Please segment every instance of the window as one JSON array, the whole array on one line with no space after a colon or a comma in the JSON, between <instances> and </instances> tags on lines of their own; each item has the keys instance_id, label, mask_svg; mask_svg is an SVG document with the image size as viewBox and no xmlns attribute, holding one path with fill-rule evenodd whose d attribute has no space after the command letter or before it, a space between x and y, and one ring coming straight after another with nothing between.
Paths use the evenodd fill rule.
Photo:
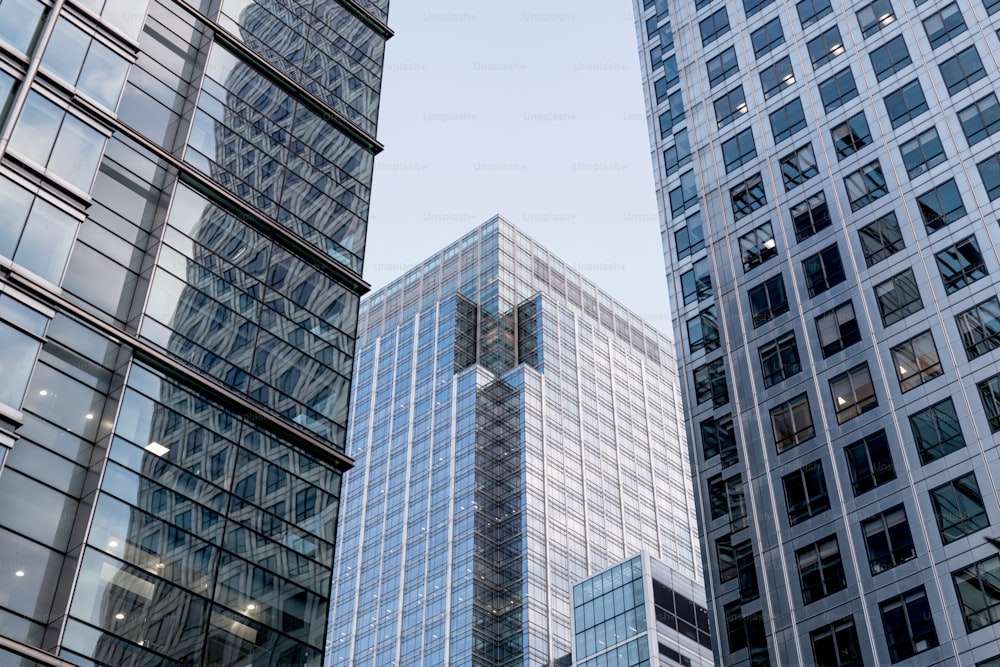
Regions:
<instances>
[{"instance_id":1,"label":"window","mask_svg":"<svg viewBox=\"0 0 1000 667\"><path fill-rule=\"evenodd\" d=\"M777 256L776 242L774 236L771 223L767 222L739 238L739 243L742 261L745 272Z\"/></svg>"},{"instance_id":2,"label":"window","mask_svg":"<svg viewBox=\"0 0 1000 667\"><path fill-rule=\"evenodd\" d=\"M817 21L833 11L829 0L802 0L795 5L798 15L803 28Z\"/></svg>"},{"instance_id":3,"label":"window","mask_svg":"<svg viewBox=\"0 0 1000 667\"><path fill-rule=\"evenodd\" d=\"M746 603L759 598L759 589L754 562L754 556L750 539L733 545L730 534L718 539L716 543L719 566L719 573L720 581L724 583L738 577L741 603Z\"/></svg>"},{"instance_id":4,"label":"window","mask_svg":"<svg viewBox=\"0 0 1000 667\"><path fill-rule=\"evenodd\" d=\"M687 325L690 352L694 353L702 348L707 353L720 347L720 336L718 326L717 312L715 306L710 306L698 314L695 318L688 320Z\"/></svg>"},{"instance_id":5,"label":"window","mask_svg":"<svg viewBox=\"0 0 1000 667\"><path fill-rule=\"evenodd\" d=\"M844 449L852 484L853 492L856 496L873 489L896 478L893 462L885 430L880 430L848 445Z\"/></svg>"},{"instance_id":6,"label":"window","mask_svg":"<svg viewBox=\"0 0 1000 667\"><path fill-rule=\"evenodd\" d=\"M978 484L973 471L930 491L935 513L943 544L947 544L964 536L986 528L990 525Z\"/></svg>"},{"instance_id":7,"label":"window","mask_svg":"<svg viewBox=\"0 0 1000 667\"><path fill-rule=\"evenodd\" d=\"M711 296L712 284L709 259L706 257L694 262L691 269L680 275L683 299L685 304L703 300Z\"/></svg>"},{"instance_id":8,"label":"window","mask_svg":"<svg viewBox=\"0 0 1000 667\"><path fill-rule=\"evenodd\" d=\"M706 18L699 22L701 38L704 47L710 44L730 30L728 15L724 6Z\"/></svg>"},{"instance_id":9,"label":"window","mask_svg":"<svg viewBox=\"0 0 1000 667\"><path fill-rule=\"evenodd\" d=\"M670 81L665 77L661 77L654 82L654 89L656 101L656 104L660 104L667 98L669 87L678 82L676 80Z\"/></svg>"},{"instance_id":10,"label":"window","mask_svg":"<svg viewBox=\"0 0 1000 667\"><path fill-rule=\"evenodd\" d=\"M983 140L1000 130L1000 104L994 92L958 112L958 115L962 128L970 147Z\"/></svg>"},{"instance_id":11,"label":"window","mask_svg":"<svg viewBox=\"0 0 1000 667\"><path fill-rule=\"evenodd\" d=\"M859 151L873 141L864 112L860 112L842 123L832 128L831 133L837 156L841 160Z\"/></svg>"},{"instance_id":12,"label":"window","mask_svg":"<svg viewBox=\"0 0 1000 667\"><path fill-rule=\"evenodd\" d=\"M913 62L910 56L903 37L901 35L894 38L882 46L873 50L870 54L870 58L877 80L881 81L901 70Z\"/></svg>"},{"instance_id":13,"label":"window","mask_svg":"<svg viewBox=\"0 0 1000 667\"><path fill-rule=\"evenodd\" d=\"M724 466L729 466L739 461L733 422L731 415L717 418L710 418L701 422L700 427L704 457L707 462L716 455L720 455L720 463Z\"/></svg>"},{"instance_id":14,"label":"window","mask_svg":"<svg viewBox=\"0 0 1000 667\"><path fill-rule=\"evenodd\" d=\"M816 667L861 667L863 664L857 632L852 617L848 616L811 632L810 636Z\"/></svg>"},{"instance_id":15,"label":"window","mask_svg":"<svg viewBox=\"0 0 1000 667\"><path fill-rule=\"evenodd\" d=\"M769 412L777 450L780 453L813 437L815 433L811 416L807 394L802 394L773 408Z\"/></svg>"},{"instance_id":16,"label":"window","mask_svg":"<svg viewBox=\"0 0 1000 667\"><path fill-rule=\"evenodd\" d=\"M966 445L952 399L949 397L914 414L909 417L910 426L922 465L934 461L962 448Z\"/></svg>"},{"instance_id":17,"label":"window","mask_svg":"<svg viewBox=\"0 0 1000 667\"><path fill-rule=\"evenodd\" d=\"M875 286L875 294L884 326L889 326L922 309L923 305L913 273L911 269L907 269L888 280Z\"/></svg>"},{"instance_id":18,"label":"window","mask_svg":"<svg viewBox=\"0 0 1000 667\"><path fill-rule=\"evenodd\" d=\"M62 17L57 22L40 65L112 112L116 110L129 66L128 62L105 45Z\"/></svg>"},{"instance_id":19,"label":"window","mask_svg":"<svg viewBox=\"0 0 1000 667\"><path fill-rule=\"evenodd\" d=\"M949 95L953 95L986 76L986 71L975 47L971 46L939 64L940 70L948 91Z\"/></svg>"},{"instance_id":20,"label":"window","mask_svg":"<svg viewBox=\"0 0 1000 667\"><path fill-rule=\"evenodd\" d=\"M674 234L678 260L685 258L701 250L705 247L704 242L704 232L701 218L699 213L696 213L687 218L685 226L677 230Z\"/></svg>"},{"instance_id":21,"label":"window","mask_svg":"<svg viewBox=\"0 0 1000 667\"><path fill-rule=\"evenodd\" d=\"M754 612L742 615L741 602L738 600L724 605L724 613L729 651L733 652L748 649L750 667L769 667L771 664L767 647L767 635L764 628L762 611Z\"/></svg>"},{"instance_id":22,"label":"window","mask_svg":"<svg viewBox=\"0 0 1000 667\"><path fill-rule=\"evenodd\" d=\"M734 137L722 143L722 153L727 173L748 162L755 158L757 154L751 129L746 129L738 134Z\"/></svg>"},{"instance_id":23,"label":"window","mask_svg":"<svg viewBox=\"0 0 1000 667\"><path fill-rule=\"evenodd\" d=\"M950 294L986 276L987 271L975 237L971 236L935 254L935 258L947 293Z\"/></svg>"},{"instance_id":24,"label":"window","mask_svg":"<svg viewBox=\"0 0 1000 667\"><path fill-rule=\"evenodd\" d=\"M867 267L872 266L901 250L905 247L895 212L890 212L859 229L858 233Z\"/></svg>"},{"instance_id":25,"label":"window","mask_svg":"<svg viewBox=\"0 0 1000 667\"><path fill-rule=\"evenodd\" d=\"M977 164L977 166L980 176L987 191L988 196L991 201L1000 198L1000 154L997 154Z\"/></svg>"},{"instance_id":26,"label":"window","mask_svg":"<svg viewBox=\"0 0 1000 667\"><path fill-rule=\"evenodd\" d=\"M901 504L862 521L861 528L865 541L872 576L882 573L916 557L915 549L904 508Z\"/></svg>"},{"instance_id":27,"label":"window","mask_svg":"<svg viewBox=\"0 0 1000 667\"><path fill-rule=\"evenodd\" d=\"M762 69L760 72L760 79L765 99L772 97L795 83L794 75L789 57L785 56L770 66Z\"/></svg>"},{"instance_id":28,"label":"window","mask_svg":"<svg viewBox=\"0 0 1000 667\"><path fill-rule=\"evenodd\" d=\"M815 254L806 258L802 263L809 296L814 297L847 280L836 242Z\"/></svg>"},{"instance_id":29,"label":"window","mask_svg":"<svg viewBox=\"0 0 1000 667\"><path fill-rule=\"evenodd\" d=\"M77 236L79 221L60 208L24 189L7 178L0 177L0 254L57 286L62 280L72 247Z\"/></svg>"},{"instance_id":30,"label":"window","mask_svg":"<svg viewBox=\"0 0 1000 667\"><path fill-rule=\"evenodd\" d=\"M721 128L728 124L733 122L741 117L748 112L743 86L740 85L726 93L721 97L715 100L714 106L717 122L717 127Z\"/></svg>"},{"instance_id":31,"label":"window","mask_svg":"<svg viewBox=\"0 0 1000 667\"><path fill-rule=\"evenodd\" d=\"M957 4L951 3L939 11L931 15L923 21L924 26L930 45L934 49L950 40L967 29L966 25Z\"/></svg>"},{"instance_id":32,"label":"window","mask_svg":"<svg viewBox=\"0 0 1000 667\"><path fill-rule=\"evenodd\" d=\"M987 12L991 15L995 13L1000 10L1000 0L983 0L983 5ZM997 657L1000 659L1000 656Z\"/></svg>"},{"instance_id":33,"label":"window","mask_svg":"<svg viewBox=\"0 0 1000 667\"><path fill-rule=\"evenodd\" d=\"M937 231L964 216L966 212L962 198L954 179L950 180L917 197L918 208L924 223L929 233Z\"/></svg>"},{"instance_id":34,"label":"window","mask_svg":"<svg viewBox=\"0 0 1000 667\"><path fill-rule=\"evenodd\" d=\"M857 18L864 37L868 37L876 33L886 26L892 23L895 19L894 11L891 4L890 0L877 0L857 11Z\"/></svg>"},{"instance_id":35,"label":"window","mask_svg":"<svg viewBox=\"0 0 1000 667\"><path fill-rule=\"evenodd\" d=\"M3 374L4 380L0 385L0 403L20 411L38 353L41 346L40 337L44 335L48 321L47 317L8 295L0 295L0 356L0 370Z\"/></svg>"},{"instance_id":36,"label":"window","mask_svg":"<svg viewBox=\"0 0 1000 667\"><path fill-rule=\"evenodd\" d=\"M910 179L917 177L946 160L946 156L936 128L932 127L912 139L901 144L900 149L906 171Z\"/></svg>"},{"instance_id":37,"label":"window","mask_svg":"<svg viewBox=\"0 0 1000 667\"><path fill-rule=\"evenodd\" d=\"M797 98L770 114L770 122L773 136L776 144L793 135L806 127L806 122L802 105L800 99Z\"/></svg>"},{"instance_id":38,"label":"window","mask_svg":"<svg viewBox=\"0 0 1000 667\"><path fill-rule=\"evenodd\" d=\"M23 54L27 54L34 38L45 7L36 0L4 0L0 5L0 39L7 43Z\"/></svg>"},{"instance_id":39,"label":"window","mask_svg":"<svg viewBox=\"0 0 1000 667\"><path fill-rule=\"evenodd\" d=\"M698 196L695 180L695 176L693 171L688 171L680 176L680 185L676 188L670 191L669 195L671 207L671 213L674 218L688 209L696 205Z\"/></svg>"},{"instance_id":40,"label":"window","mask_svg":"<svg viewBox=\"0 0 1000 667\"><path fill-rule=\"evenodd\" d=\"M846 580L836 536L831 536L795 552L798 566L803 602L809 604L846 588Z\"/></svg>"},{"instance_id":41,"label":"window","mask_svg":"<svg viewBox=\"0 0 1000 667\"><path fill-rule=\"evenodd\" d=\"M781 25L780 18L775 18L767 23L762 27L751 34L751 40L755 56L758 58L784 43L784 37Z\"/></svg>"},{"instance_id":42,"label":"window","mask_svg":"<svg viewBox=\"0 0 1000 667\"><path fill-rule=\"evenodd\" d=\"M31 91L19 116L11 137L9 146L32 162L54 174L81 191L89 193L106 144L106 137L95 129L51 102L37 92Z\"/></svg>"},{"instance_id":43,"label":"window","mask_svg":"<svg viewBox=\"0 0 1000 667\"><path fill-rule=\"evenodd\" d=\"M956 320L969 361L974 359L1000 346L1000 302L994 297L956 316Z\"/></svg>"},{"instance_id":44,"label":"window","mask_svg":"<svg viewBox=\"0 0 1000 667\"><path fill-rule=\"evenodd\" d=\"M736 475L724 480L720 474L708 480L710 508L713 521L714 520L728 515L732 530L739 530L747 526L746 511L743 487L740 475Z\"/></svg>"},{"instance_id":45,"label":"window","mask_svg":"<svg viewBox=\"0 0 1000 667\"><path fill-rule=\"evenodd\" d=\"M913 80L884 98L884 102L892 127L895 129L926 111L928 108L924 94L918 80Z\"/></svg>"},{"instance_id":46,"label":"window","mask_svg":"<svg viewBox=\"0 0 1000 667\"><path fill-rule=\"evenodd\" d=\"M706 64L710 85L713 87L738 71L739 67L735 49L734 47L729 47L716 56L708 60Z\"/></svg>"},{"instance_id":47,"label":"window","mask_svg":"<svg viewBox=\"0 0 1000 667\"><path fill-rule=\"evenodd\" d=\"M775 1L773 0L744 0L744 7L746 15L748 18Z\"/></svg>"},{"instance_id":48,"label":"window","mask_svg":"<svg viewBox=\"0 0 1000 667\"><path fill-rule=\"evenodd\" d=\"M969 633L1000 621L1000 568L1000 555L992 555L952 574L955 587L960 601L966 628Z\"/></svg>"},{"instance_id":49,"label":"window","mask_svg":"<svg viewBox=\"0 0 1000 667\"><path fill-rule=\"evenodd\" d=\"M883 602L879 606L887 644L891 660L895 663L937 646L938 642L934 626L933 618L924 588L920 586Z\"/></svg>"},{"instance_id":50,"label":"window","mask_svg":"<svg viewBox=\"0 0 1000 667\"><path fill-rule=\"evenodd\" d=\"M696 401L699 405L707 401L711 400L713 407L719 407L728 403L729 399L724 363L724 359L718 359L694 369L693 374L695 389Z\"/></svg>"},{"instance_id":51,"label":"window","mask_svg":"<svg viewBox=\"0 0 1000 667\"><path fill-rule=\"evenodd\" d=\"M792 222L795 232L796 240L800 242L833 224L832 223L824 192L818 192L804 201L792 206L790 211Z\"/></svg>"},{"instance_id":52,"label":"window","mask_svg":"<svg viewBox=\"0 0 1000 667\"><path fill-rule=\"evenodd\" d=\"M821 462L817 460L787 475L782 477L790 526L794 526L831 508Z\"/></svg>"},{"instance_id":53,"label":"window","mask_svg":"<svg viewBox=\"0 0 1000 667\"><path fill-rule=\"evenodd\" d=\"M976 663L975 667L1000 667L1000 654L992 658ZM1000 6L1000 0L995 0L992 11L996 11Z\"/></svg>"},{"instance_id":54,"label":"window","mask_svg":"<svg viewBox=\"0 0 1000 667\"><path fill-rule=\"evenodd\" d=\"M807 144L779 160L785 190L788 192L818 174L817 164L811 144Z\"/></svg>"},{"instance_id":55,"label":"window","mask_svg":"<svg viewBox=\"0 0 1000 667\"><path fill-rule=\"evenodd\" d=\"M841 106L858 95L858 91L849 66L819 84L819 90L825 111L829 112Z\"/></svg>"},{"instance_id":56,"label":"window","mask_svg":"<svg viewBox=\"0 0 1000 667\"><path fill-rule=\"evenodd\" d=\"M816 318L816 327L823 357L826 358L859 342L861 338L858 324L851 300L847 301Z\"/></svg>"},{"instance_id":57,"label":"window","mask_svg":"<svg viewBox=\"0 0 1000 667\"><path fill-rule=\"evenodd\" d=\"M782 275L777 275L768 279L762 284L750 289L748 292L751 311L755 328L783 313L788 312L789 308Z\"/></svg>"},{"instance_id":58,"label":"window","mask_svg":"<svg viewBox=\"0 0 1000 667\"><path fill-rule=\"evenodd\" d=\"M926 331L898 345L894 346L891 350L898 381L902 392L906 392L930 380L943 374L942 368L931 331Z\"/></svg>"},{"instance_id":59,"label":"window","mask_svg":"<svg viewBox=\"0 0 1000 667\"><path fill-rule=\"evenodd\" d=\"M845 177L844 181L852 211L855 212L888 193L885 178L878 159Z\"/></svg>"},{"instance_id":60,"label":"window","mask_svg":"<svg viewBox=\"0 0 1000 667\"><path fill-rule=\"evenodd\" d=\"M845 52L843 42L838 27L835 25L807 43L807 48L814 70L820 67Z\"/></svg>"},{"instance_id":61,"label":"window","mask_svg":"<svg viewBox=\"0 0 1000 667\"><path fill-rule=\"evenodd\" d=\"M981 400L986 413L991 432L995 432L1000 431L1000 375L996 375L977 384Z\"/></svg>"},{"instance_id":62,"label":"window","mask_svg":"<svg viewBox=\"0 0 1000 667\"><path fill-rule=\"evenodd\" d=\"M862 414L878 405L877 399L867 363L863 363L835 377L830 380L830 387L836 412L838 423L843 423Z\"/></svg>"},{"instance_id":63,"label":"window","mask_svg":"<svg viewBox=\"0 0 1000 667\"><path fill-rule=\"evenodd\" d=\"M674 145L667 148L664 152L664 163L665 173L669 175L676 172L680 167L685 165L691 161L691 152L688 133L688 129L682 129L673 135Z\"/></svg>"},{"instance_id":64,"label":"window","mask_svg":"<svg viewBox=\"0 0 1000 667\"><path fill-rule=\"evenodd\" d=\"M770 387L791 377L801 371L801 367L794 334L788 333L777 340L760 348L759 352L763 379L765 387Z\"/></svg>"},{"instance_id":65,"label":"window","mask_svg":"<svg viewBox=\"0 0 1000 667\"><path fill-rule=\"evenodd\" d=\"M731 190L731 196L734 216L737 220L766 205L766 196L761 175L758 173Z\"/></svg>"}]
</instances>

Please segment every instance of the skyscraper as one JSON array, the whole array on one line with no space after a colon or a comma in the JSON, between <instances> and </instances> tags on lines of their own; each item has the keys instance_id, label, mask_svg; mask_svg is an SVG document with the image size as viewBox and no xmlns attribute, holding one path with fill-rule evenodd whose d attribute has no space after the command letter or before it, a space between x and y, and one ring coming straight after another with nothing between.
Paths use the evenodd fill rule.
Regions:
<instances>
[{"instance_id":1,"label":"skyscraper","mask_svg":"<svg viewBox=\"0 0 1000 667\"><path fill-rule=\"evenodd\" d=\"M644 549L690 580L701 578L686 447L679 431L675 374L670 341L500 217L494 218L363 301L348 452L358 464L345 479L344 503L333 598L331 657L332 665L569 665L572 645L572 586Z\"/></svg>"},{"instance_id":2,"label":"skyscraper","mask_svg":"<svg viewBox=\"0 0 1000 667\"><path fill-rule=\"evenodd\" d=\"M359 299L368 288L361 277L373 157L381 148L374 137L386 27L387 0L227 0L195 3L176 0L0 0L0 376L0 664L11 665L322 664L342 474L352 463L344 452Z\"/></svg>"},{"instance_id":3,"label":"skyscraper","mask_svg":"<svg viewBox=\"0 0 1000 667\"><path fill-rule=\"evenodd\" d=\"M691 3L636 1L645 88L689 435L693 443L709 602L723 663L763 665L995 665L1000 659L1000 554L987 539L1000 533L996 431L1000 430L1000 319L997 205L1000 189L997 10L993 0L697 0Z\"/></svg>"}]
</instances>

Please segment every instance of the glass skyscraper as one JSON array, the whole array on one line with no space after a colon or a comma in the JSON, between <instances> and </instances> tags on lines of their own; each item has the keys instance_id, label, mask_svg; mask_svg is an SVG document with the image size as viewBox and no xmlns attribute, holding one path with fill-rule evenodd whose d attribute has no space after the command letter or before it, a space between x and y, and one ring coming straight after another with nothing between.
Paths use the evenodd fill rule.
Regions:
<instances>
[{"instance_id":1,"label":"glass skyscraper","mask_svg":"<svg viewBox=\"0 0 1000 667\"><path fill-rule=\"evenodd\" d=\"M1000 321L997 201L1000 196L999 18L996 0L636 0L638 28L688 431L693 445L709 604L723 663L729 665L1000 665L1000 553L989 539L999 535Z\"/></svg>"},{"instance_id":2,"label":"glass skyscraper","mask_svg":"<svg viewBox=\"0 0 1000 667\"><path fill-rule=\"evenodd\" d=\"M388 0L0 0L0 469L0 665L320 665L323 659L342 474L352 463L344 451L359 301L368 287L361 278L373 158L381 148L375 137Z\"/></svg>"},{"instance_id":3,"label":"glass skyscraper","mask_svg":"<svg viewBox=\"0 0 1000 667\"><path fill-rule=\"evenodd\" d=\"M687 449L679 424L679 403L671 342L502 218L495 217L362 302L348 453L358 464L345 478L341 536L335 568L330 656L332 665L531 665L569 665L572 647L572 585L644 549L690 580L702 578Z\"/></svg>"}]
</instances>

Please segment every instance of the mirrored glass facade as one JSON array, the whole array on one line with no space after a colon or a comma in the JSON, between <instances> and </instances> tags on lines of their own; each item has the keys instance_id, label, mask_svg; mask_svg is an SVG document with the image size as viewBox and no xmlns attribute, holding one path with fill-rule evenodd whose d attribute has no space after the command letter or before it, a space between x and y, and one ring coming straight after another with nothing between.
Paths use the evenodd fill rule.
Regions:
<instances>
[{"instance_id":1,"label":"mirrored glass facade","mask_svg":"<svg viewBox=\"0 0 1000 667\"><path fill-rule=\"evenodd\" d=\"M333 601L330 659L332 665L570 665L573 642L572 585L644 549L693 581L701 578L701 558L695 532L687 447L680 429L672 342L503 219L497 216L362 302L348 451L357 465L345 478Z\"/></svg>"},{"instance_id":2,"label":"mirrored glass facade","mask_svg":"<svg viewBox=\"0 0 1000 667\"><path fill-rule=\"evenodd\" d=\"M574 619L574 667L653 667L671 665L686 667L710 667L715 666L703 586L687 576L679 573L645 553L636 556L576 585L573 591Z\"/></svg>"},{"instance_id":3,"label":"mirrored glass facade","mask_svg":"<svg viewBox=\"0 0 1000 667\"><path fill-rule=\"evenodd\" d=\"M382 149L375 136L387 17L388 0L0 0L0 409L0 662L7 666L322 665L344 471L353 465L345 450L360 298L369 289L361 277L374 155Z\"/></svg>"},{"instance_id":4,"label":"mirrored glass facade","mask_svg":"<svg viewBox=\"0 0 1000 667\"><path fill-rule=\"evenodd\" d=\"M679 360L681 389L692 447L710 614L721 661L725 665L979 665L997 659L1000 628L986 583L992 575L1000 507L996 400L988 385L996 373L1000 343L997 105L1000 4L992 0L635 0L637 27ZM705 23L724 9L734 29L705 40ZM691 321L709 311L715 314L712 345ZM679 169L673 158L678 139L697 157ZM704 286L693 299L685 277L696 270ZM726 448L719 446L719 423L726 423ZM753 150L731 148L752 135Z\"/></svg>"}]
</instances>

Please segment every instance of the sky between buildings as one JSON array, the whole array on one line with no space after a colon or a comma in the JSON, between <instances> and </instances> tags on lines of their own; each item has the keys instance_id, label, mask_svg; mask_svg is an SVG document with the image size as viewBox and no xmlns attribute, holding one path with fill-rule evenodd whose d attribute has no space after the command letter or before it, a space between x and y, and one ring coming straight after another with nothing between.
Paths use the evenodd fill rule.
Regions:
<instances>
[{"instance_id":1,"label":"sky between buildings","mask_svg":"<svg viewBox=\"0 0 1000 667\"><path fill-rule=\"evenodd\" d=\"M377 289L498 212L658 328L669 333L670 321L632 6L629 0L602 2L511 0L499 4L462 0L392 0L389 22L396 34L387 45L378 137L387 148L376 160L364 277Z\"/></svg>"}]
</instances>

